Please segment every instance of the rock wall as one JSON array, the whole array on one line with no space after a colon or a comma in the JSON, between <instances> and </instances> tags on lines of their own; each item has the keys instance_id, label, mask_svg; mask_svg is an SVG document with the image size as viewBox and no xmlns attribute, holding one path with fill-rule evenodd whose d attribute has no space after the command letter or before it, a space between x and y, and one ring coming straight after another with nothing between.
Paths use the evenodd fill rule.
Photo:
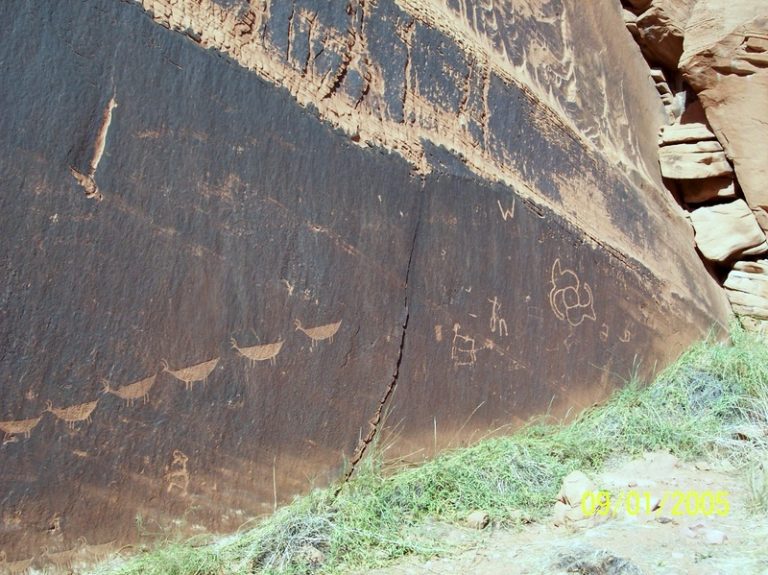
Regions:
<instances>
[{"instance_id":1,"label":"rock wall","mask_svg":"<svg viewBox=\"0 0 768 575\"><path fill-rule=\"evenodd\" d=\"M6 572L95 558L140 536L135 523L184 531L232 529L293 495L351 472L377 434L398 433L395 450L423 455L550 409L558 415L598 400L642 358L641 373L657 369L727 316L726 298L695 256L691 228L662 186L654 138L665 115L638 53L614 31L623 25L619 7L607 1L586 7L576 0L506 4L401 0L341 3L184 0L122 2L117 0L18 2L0 4L1 194L2 259L0 389L0 562Z\"/></svg>"},{"instance_id":2,"label":"rock wall","mask_svg":"<svg viewBox=\"0 0 768 575\"><path fill-rule=\"evenodd\" d=\"M659 140L659 156L662 173L689 211L699 253L721 279L732 307L747 328L764 333L768 327L768 291L763 287L768 280L764 272L768 225L766 181L768 174L768 129L768 4L754 0L688 0L684 2L625 0L625 21L653 69L652 73L667 111L670 125L664 127Z\"/></svg>"}]
</instances>

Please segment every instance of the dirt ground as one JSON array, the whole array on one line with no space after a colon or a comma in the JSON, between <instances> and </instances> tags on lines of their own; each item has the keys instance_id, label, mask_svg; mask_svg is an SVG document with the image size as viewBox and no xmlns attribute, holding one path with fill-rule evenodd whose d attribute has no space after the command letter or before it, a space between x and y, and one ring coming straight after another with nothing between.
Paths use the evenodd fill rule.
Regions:
<instances>
[{"instance_id":1,"label":"dirt ground","mask_svg":"<svg viewBox=\"0 0 768 575\"><path fill-rule=\"evenodd\" d=\"M561 494L567 503L553 503L553 513L546 522L527 524L518 529L497 529L491 525L482 530L437 524L426 527L443 541L454 543L460 548L456 554L424 561L407 560L386 568L370 572L379 575L476 574L491 575L576 573L610 575L666 574L715 575L768 575L768 515L752 512L749 507L751 491L745 476L726 463L682 462L670 454L648 453L639 459L615 465L597 476L589 478L575 476L565 482ZM599 513L585 517L581 505L581 493L608 490L614 494L612 506L619 509L604 516ZM675 509L676 500L683 498L684 503ZM568 495L577 500L568 506ZM712 514L703 515L701 505ZM615 500L624 493L623 502ZM717 492L724 492L716 502ZM639 496L628 495L633 490Z\"/></svg>"}]
</instances>

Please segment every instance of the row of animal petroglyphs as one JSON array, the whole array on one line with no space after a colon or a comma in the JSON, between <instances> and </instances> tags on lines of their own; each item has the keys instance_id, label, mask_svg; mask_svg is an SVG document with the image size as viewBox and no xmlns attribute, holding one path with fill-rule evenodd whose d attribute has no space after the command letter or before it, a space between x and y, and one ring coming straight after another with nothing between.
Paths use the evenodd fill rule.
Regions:
<instances>
[{"instance_id":1,"label":"row of animal petroglyphs","mask_svg":"<svg viewBox=\"0 0 768 575\"><path fill-rule=\"evenodd\" d=\"M90 422L91 416L98 405L100 398L90 401L66 407L55 408L50 400L46 402L46 408L37 417L17 420L0 421L0 431L4 432L6 441L19 435L27 439L46 413L51 413L58 419L66 423L70 430L75 428L78 422ZM114 388L107 379L102 380L102 393L114 395L125 401L126 406L131 407L140 399L144 405L148 402L150 392L157 380L159 372L140 380ZM161 360L162 369L160 373L166 373L184 384L185 390L190 391L196 383L204 383L217 366L221 358L217 357L202 362L172 370L167 361ZM268 361L275 366L277 357L282 350L285 342L283 339L270 343L244 347L240 347L233 336L230 343L240 356L248 360L252 363ZM304 327L299 320L295 320L295 330L300 332L310 339L310 350L314 350L320 342L327 341L332 344L334 335L340 330L342 320L313 327Z\"/></svg>"},{"instance_id":2,"label":"row of animal petroglyphs","mask_svg":"<svg viewBox=\"0 0 768 575\"><path fill-rule=\"evenodd\" d=\"M73 547L64 551L53 551L45 544L37 555L23 560L8 561L6 552L0 549L0 575L21 575L29 573L37 559L47 564L63 570L67 573L72 573L74 567L102 560L114 551L116 544L115 540L95 545L89 544L87 538L80 536ZM35 573L40 572L35 569Z\"/></svg>"}]
</instances>

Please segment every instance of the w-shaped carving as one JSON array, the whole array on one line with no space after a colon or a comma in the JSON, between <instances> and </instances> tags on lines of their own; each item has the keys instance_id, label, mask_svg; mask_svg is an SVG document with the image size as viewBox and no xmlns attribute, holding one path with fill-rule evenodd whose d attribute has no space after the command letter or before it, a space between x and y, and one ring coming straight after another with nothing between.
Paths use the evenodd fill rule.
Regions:
<instances>
[{"instance_id":1,"label":"w-shaped carving","mask_svg":"<svg viewBox=\"0 0 768 575\"><path fill-rule=\"evenodd\" d=\"M569 269L562 270L559 257L554 263L552 269L551 282L552 286L549 296L550 304L554 313L559 320L566 321L573 327L580 325L585 319L596 320L593 304L593 296L591 288L586 282L581 283L577 274Z\"/></svg>"}]
</instances>

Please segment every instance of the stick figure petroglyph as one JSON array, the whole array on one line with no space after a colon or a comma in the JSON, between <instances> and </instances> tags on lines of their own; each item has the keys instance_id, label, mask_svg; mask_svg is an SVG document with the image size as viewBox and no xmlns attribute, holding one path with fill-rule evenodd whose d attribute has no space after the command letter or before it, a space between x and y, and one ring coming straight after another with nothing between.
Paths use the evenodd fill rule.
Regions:
<instances>
[{"instance_id":1,"label":"stick figure petroglyph","mask_svg":"<svg viewBox=\"0 0 768 575\"><path fill-rule=\"evenodd\" d=\"M575 336L575 332L571 330L567 337L563 340L563 343L566 349L569 353L571 349L575 343L574 336Z\"/></svg>"},{"instance_id":2,"label":"stick figure petroglyph","mask_svg":"<svg viewBox=\"0 0 768 575\"><path fill-rule=\"evenodd\" d=\"M477 350L474 338L467 336L460 335L459 332L461 327L459 323L454 323L453 330L454 335L452 343L451 356L455 366L472 366L477 362L476 354Z\"/></svg>"},{"instance_id":3,"label":"stick figure petroglyph","mask_svg":"<svg viewBox=\"0 0 768 575\"><path fill-rule=\"evenodd\" d=\"M175 488L180 491L182 496L188 495L188 488L190 480L188 469L188 456L178 449L173 451L172 461L165 476L164 476L168 484L166 490L168 494Z\"/></svg>"},{"instance_id":4,"label":"stick figure petroglyph","mask_svg":"<svg viewBox=\"0 0 768 575\"><path fill-rule=\"evenodd\" d=\"M551 278L552 287L549 294L550 305L556 317L562 321L566 321L573 327L580 325L585 319L596 320L596 316L593 305L593 297L591 288L586 282L581 283L576 273L569 269L562 270L559 257L553 264Z\"/></svg>"},{"instance_id":5,"label":"stick figure petroglyph","mask_svg":"<svg viewBox=\"0 0 768 575\"><path fill-rule=\"evenodd\" d=\"M497 328L499 337L508 336L508 331L506 321L499 316L501 305L495 295L494 298L488 300L492 305L492 310L490 318L490 328L492 333L497 333Z\"/></svg>"}]
</instances>

